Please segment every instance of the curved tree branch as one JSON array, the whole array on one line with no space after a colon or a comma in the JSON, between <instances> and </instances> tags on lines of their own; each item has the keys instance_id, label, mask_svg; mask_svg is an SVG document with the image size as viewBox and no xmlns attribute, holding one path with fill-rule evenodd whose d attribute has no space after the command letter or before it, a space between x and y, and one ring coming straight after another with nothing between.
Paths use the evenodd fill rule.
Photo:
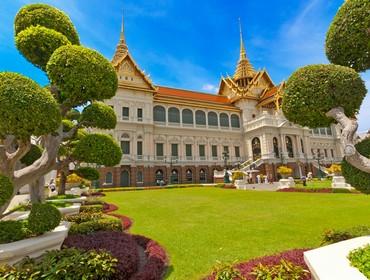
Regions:
<instances>
[{"instance_id":1,"label":"curved tree branch","mask_svg":"<svg viewBox=\"0 0 370 280\"><path fill-rule=\"evenodd\" d=\"M363 172L370 173L370 159L361 155L357 150L355 146L357 140L356 133L358 126L357 120L348 118L345 114L343 107L338 107L332 109L326 113L327 116L333 118L341 125L342 129L341 138L341 142L346 160L352 165Z\"/></svg>"}]
</instances>

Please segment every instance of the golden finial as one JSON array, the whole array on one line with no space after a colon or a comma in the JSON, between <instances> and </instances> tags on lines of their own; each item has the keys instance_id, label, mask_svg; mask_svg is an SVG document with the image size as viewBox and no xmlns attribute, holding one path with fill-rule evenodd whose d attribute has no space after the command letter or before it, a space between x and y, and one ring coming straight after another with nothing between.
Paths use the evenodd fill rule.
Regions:
<instances>
[{"instance_id":1,"label":"golden finial","mask_svg":"<svg viewBox=\"0 0 370 280\"><path fill-rule=\"evenodd\" d=\"M117 61L123 56L127 53L128 49L125 38L124 29L124 13L122 10L122 19L121 26L120 37L118 45L117 45L115 54L113 58L113 62L115 62Z\"/></svg>"},{"instance_id":2,"label":"golden finial","mask_svg":"<svg viewBox=\"0 0 370 280\"><path fill-rule=\"evenodd\" d=\"M241 20L242 19L238 18L239 22L240 36L240 60L242 60L246 59L246 52L244 44L242 30Z\"/></svg>"}]
</instances>

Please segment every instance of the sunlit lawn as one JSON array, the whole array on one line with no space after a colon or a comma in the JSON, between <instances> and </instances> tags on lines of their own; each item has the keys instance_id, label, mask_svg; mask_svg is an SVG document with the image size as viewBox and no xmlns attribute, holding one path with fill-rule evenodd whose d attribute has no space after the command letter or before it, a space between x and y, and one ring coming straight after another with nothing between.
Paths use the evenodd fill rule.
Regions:
<instances>
[{"instance_id":1,"label":"sunlit lawn","mask_svg":"<svg viewBox=\"0 0 370 280\"><path fill-rule=\"evenodd\" d=\"M126 192L115 192L107 193L106 201L114 203L120 207L119 212L130 217L135 221L131 232L145 235L154 239L162 244L169 253L172 267L167 279L199 279L204 275L210 272L217 260L226 261L244 260L293 248L307 248L319 246L323 230L331 228L344 228L363 224L370 225L370 196L351 194L321 194L264 192L242 191L211 188L191 188L181 189Z\"/></svg>"}]
</instances>

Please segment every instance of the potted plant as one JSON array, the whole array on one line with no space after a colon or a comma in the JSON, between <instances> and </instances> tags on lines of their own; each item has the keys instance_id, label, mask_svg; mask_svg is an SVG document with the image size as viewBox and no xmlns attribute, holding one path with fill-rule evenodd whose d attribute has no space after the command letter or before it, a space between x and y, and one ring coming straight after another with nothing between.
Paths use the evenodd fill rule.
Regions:
<instances>
[{"instance_id":1,"label":"potted plant","mask_svg":"<svg viewBox=\"0 0 370 280\"><path fill-rule=\"evenodd\" d=\"M281 175L282 179L279 180L279 185L280 183L279 189L294 187L295 185L294 180L287 179L289 175L291 175L293 171L292 169L288 167L283 165L283 166L278 167L277 172Z\"/></svg>"}]
</instances>

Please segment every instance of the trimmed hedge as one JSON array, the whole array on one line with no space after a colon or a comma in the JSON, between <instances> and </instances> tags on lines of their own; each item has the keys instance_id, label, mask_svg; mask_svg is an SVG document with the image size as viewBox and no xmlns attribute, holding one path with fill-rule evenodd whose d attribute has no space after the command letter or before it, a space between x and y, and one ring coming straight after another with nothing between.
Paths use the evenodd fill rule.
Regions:
<instances>
[{"instance_id":1,"label":"trimmed hedge","mask_svg":"<svg viewBox=\"0 0 370 280\"><path fill-rule=\"evenodd\" d=\"M328 31L326 38L326 53L329 60L333 63L354 68L356 71L361 72L370 68L370 12L370 1L366 0L347 0L341 7L335 17Z\"/></svg>"},{"instance_id":2,"label":"trimmed hedge","mask_svg":"<svg viewBox=\"0 0 370 280\"><path fill-rule=\"evenodd\" d=\"M0 174L0 207L10 200L13 194L14 187L13 184L9 178L10 177L5 176Z\"/></svg>"},{"instance_id":3,"label":"trimmed hedge","mask_svg":"<svg viewBox=\"0 0 370 280\"><path fill-rule=\"evenodd\" d=\"M11 220L7 221L0 221L0 244L3 244L13 242L24 239L31 236L31 232L27 229L27 222L25 221L16 221Z\"/></svg>"},{"instance_id":4,"label":"trimmed hedge","mask_svg":"<svg viewBox=\"0 0 370 280\"><path fill-rule=\"evenodd\" d=\"M93 127L103 129L115 129L117 122L117 118L114 109L108 105L102 102L94 102L83 109L80 121L87 127Z\"/></svg>"},{"instance_id":5,"label":"trimmed hedge","mask_svg":"<svg viewBox=\"0 0 370 280\"><path fill-rule=\"evenodd\" d=\"M19 138L28 138L31 136L38 136L54 132L59 126L61 122L61 117L58 105L56 101L51 94L47 90L42 88L36 83L30 79L17 73L3 72L0 76L0 135L14 135Z\"/></svg>"},{"instance_id":6,"label":"trimmed hedge","mask_svg":"<svg viewBox=\"0 0 370 280\"><path fill-rule=\"evenodd\" d=\"M36 234L41 234L52 230L58 226L61 220L61 214L59 210L53 205L49 204L41 204L37 203L33 204L28 218L28 227L30 231Z\"/></svg>"},{"instance_id":7,"label":"trimmed hedge","mask_svg":"<svg viewBox=\"0 0 370 280\"><path fill-rule=\"evenodd\" d=\"M84 104L89 101L109 99L115 95L118 84L117 75L113 67L108 60L96 51L81 46L71 45L59 47L52 55L46 67L48 76L52 84L57 86L63 96L63 103L73 107Z\"/></svg>"},{"instance_id":8,"label":"trimmed hedge","mask_svg":"<svg viewBox=\"0 0 370 280\"><path fill-rule=\"evenodd\" d=\"M101 204L99 205L82 205L80 208L80 213L99 213L103 212L103 205Z\"/></svg>"},{"instance_id":9,"label":"trimmed hedge","mask_svg":"<svg viewBox=\"0 0 370 280\"><path fill-rule=\"evenodd\" d=\"M364 172L349 164L344 158L341 165L342 167L342 174L345 178L347 183L351 184L355 188L359 191L363 193L370 194L370 173ZM360 142L355 145L358 152L362 155L368 158L370 157L370 138L366 138Z\"/></svg>"},{"instance_id":10,"label":"trimmed hedge","mask_svg":"<svg viewBox=\"0 0 370 280\"><path fill-rule=\"evenodd\" d=\"M334 120L325 116L327 112L336 107L343 107L346 115L349 117L354 117L358 111L363 100L367 92L365 85L359 74L351 68L337 65L324 65L312 65L306 66L295 71L288 80L285 88L282 109L287 119L292 122L303 126L307 126L312 128L329 126Z\"/></svg>"},{"instance_id":11,"label":"trimmed hedge","mask_svg":"<svg viewBox=\"0 0 370 280\"><path fill-rule=\"evenodd\" d=\"M88 251L71 248L69 249L51 251L44 254L41 261L37 261L33 259L27 258L14 266L10 266L0 267L0 278L6 280L24 280L28 279L37 280L47 279L52 280L78 279L91 280L106 280L113 279L114 274L117 266L118 260L109 253L101 250L97 251L93 250Z\"/></svg>"},{"instance_id":12,"label":"trimmed hedge","mask_svg":"<svg viewBox=\"0 0 370 280\"><path fill-rule=\"evenodd\" d=\"M31 26L42 26L59 32L65 36L73 44L79 45L79 38L76 30L73 24L68 16L63 12L51 6L44 4L31 4L23 7L17 14L15 18L15 34L18 35L22 31Z\"/></svg>"}]
</instances>

